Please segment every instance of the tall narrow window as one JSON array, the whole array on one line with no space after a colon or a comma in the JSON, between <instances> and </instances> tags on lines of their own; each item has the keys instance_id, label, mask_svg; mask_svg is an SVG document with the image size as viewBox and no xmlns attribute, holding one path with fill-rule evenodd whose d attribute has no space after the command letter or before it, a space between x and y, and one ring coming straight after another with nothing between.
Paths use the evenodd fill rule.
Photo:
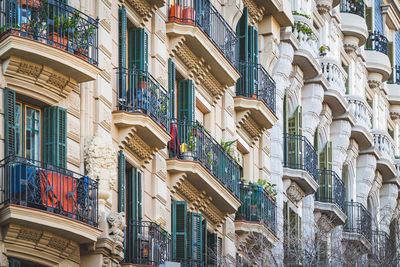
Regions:
<instances>
[{"instance_id":1,"label":"tall narrow window","mask_svg":"<svg viewBox=\"0 0 400 267\"><path fill-rule=\"evenodd\" d=\"M182 80L178 82L178 101L177 105L178 109L178 113L177 116L179 120L183 120L194 121L195 119L195 89L194 84L192 80Z\"/></svg>"}]
</instances>

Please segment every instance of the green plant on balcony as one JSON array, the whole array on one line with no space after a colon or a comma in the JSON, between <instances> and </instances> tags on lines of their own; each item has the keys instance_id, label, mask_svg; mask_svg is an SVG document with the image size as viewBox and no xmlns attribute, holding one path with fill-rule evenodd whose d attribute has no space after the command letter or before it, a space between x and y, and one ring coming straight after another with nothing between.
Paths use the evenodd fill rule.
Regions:
<instances>
[{"instance_id":1,"label":"green plant on balcony","mask_svg":"<svg viewBox=\"0 0 400 267\"><path fill-rule=\"evenodd\" d=\"M311 16L306 14L300 13L296 11L292 11L292 14L295 15L301 16L307 18L307 19L311 19Z\"/></svg>"},{"instance_id":2,"label":"green plant on balcony","mask_svg":"<svg viewBox=\"0 0 400 267\"><path fill-rule=\"evenodd\" d=\"M298 21L294 23L294 27L298 32L302 32L303 34L308 36L307 39L308 40L315 40L316 38L311 28L301 22ZM300 39L300 36L296 37L299 39Z\"/></svg>"},{"instance_id":3,"label":"green plant on balcony","mask_svg":"<svg viewBox=\"0 0 400 267\"><path fill-rule=\"evenodd\" d=\"M273 183L268 182L264 179L259 179L257 183L257 185L263 187L265 191L272 201L276 201L276 197L277 193L276 188L276 184L271 184Z\"/></svg>"},{"instance_id":4,"label":"green plant on balcony","mask_svg":"<svg viewBox=\"0 0 400 267\"><path fill-rule=\"evenodd\" d=\"M319 52L320 56L325 56L330 50L329 46L323 45L319 48Z\"/></svg>"},{"instance_id":5,"label":"green plant on balcony","mask_svg":"<svg viewBox=\"0 0 400 267\"><path fill-rule=\"evenodd\" d=\"M221 141L221 145L223 148L227 153L227 154L231 155L232 150L232 146L237 140L236 138L236 140L224 142L225 141Z\"/></svg>"}]
</instances>

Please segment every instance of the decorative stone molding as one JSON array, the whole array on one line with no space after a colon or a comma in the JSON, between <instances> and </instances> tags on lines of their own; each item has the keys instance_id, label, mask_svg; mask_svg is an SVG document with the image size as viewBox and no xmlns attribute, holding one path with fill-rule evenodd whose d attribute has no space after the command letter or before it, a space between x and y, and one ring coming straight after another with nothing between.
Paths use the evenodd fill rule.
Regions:
<instances>
[{"instance_id":1,"label":"decorative stone molding","mask_svg":"<svg viewBox=\"0 0 400 267\"><path fill-rule=\"evenodd\" d=\"M292 181L290 185L287 189L286 192L287 196L292 202L296 203L302 200L306 195L302 189L296 184L298 183L293 182Z\"/></svg>"},{"instance_id":2,"label":"decorative stone molding","mask_svg":"<svg viewBox=\"0 0 400 267\"><path fill-rule=\"evenodd\" d=\"M99 178L99 199L101 204L101 200L105 201L105 205L111 205L111 200L109 199L111 195L111 191L114 187L116 183L117 179L117 154L113 146L111 136L106 136L98 132L94 135L92 139L85 148L85 156L86 170L89 176L94 179Z\"/></svg>"},{"instance_id":3,"label":"decorative stone molding","mask_svg":"<svg viewBox=\"0 0 400 267\"><path fill-rule=\"evenodd\" d=\"M53 70L53 69L44 65L37 64L17 57L11 56L3 65L7 85L14 84L18 87L23 87L25 92L20 92L26 95L30 95L34 98L41 99L45 102L54 104L67 97L71 92L73 90L77 88L77 82L73 79ZM31 86L36 84L36 87ZM20 90L16 89L17 93Z\"/></svg>"},{"instance_id":4,"label":"decorative stone molding","mask_svg":"<svg viewBox=\"0 0 400 267\"><path fill-rule=\"evenodd\" d=\"M327 234L333 230L335 226L332 222L332 221L329 217L324 214L322 214L318 220L317 223L319 230L326 234Z\"/></svg>"},{"instance_id":5,"label":"decorative stone molding","mask_svg":"<svg viewBox=\"0 0 400 267\"><path fill-rule=\"evenodd\" d=\"M9 224L4 233L4 242L6 250L14 255L19 255L17 254L25 255L26 249L32 249L36 252L30 254L33 258L38 257L47 259L52 265L56 265L66 259L73 261L78 264L80 263L80 249L78 244L70 240L49 232L15 224Z\"/></svg>"},{"instance_id":6,"label":"decorative stone molding","mask_svg":"<svg viewBox=\"0 0 400 267\"><path fill-rule=\"evenodd\" d=\"M316 0L316 5L318 12L322 15L329 12L332 8L332 0L318 0L317 2Z\"/></svg>"},{"instance_id":7,"label":"decorative stone molding","mask_svg":"<svg viewBox=\"0 0 400 267\"><path fill-rule=\"evenodd\" d=\"M248 7L249 15L249 22L251 25L255 25L261 21L265 13L265 7L260 7L252 0L244 0L243 3L245 7Z\"/></svg>"},{"instance_id":8,"label":"decorative stone molding","mask_svg":"<svg viewBox=\"0 0 400 267\"><path fill-rule=\"evenodd\" d=\"M119 212L111 212L107 218L107 222L109 223L109 229L108 233L110 237L114 242L114 244L112 250L112 254L121 256L123 255L124 243L124 230L126 226L126 224L125 213L123 212L117 213Z\"/></svg>"},{"instance_id":9,"label":"decorative stone molding","mask_svg":"<svg viewBox=\"0 0 400 267\"><path fill-rule=\"evenodd\" d=\"M159 8L164 6L166 1L162 0L149 0L151 1L143 0L125 0L125 2L129 4L143 19L143 23L149 21L155 11Z\"/></svg>"}]
</instances>

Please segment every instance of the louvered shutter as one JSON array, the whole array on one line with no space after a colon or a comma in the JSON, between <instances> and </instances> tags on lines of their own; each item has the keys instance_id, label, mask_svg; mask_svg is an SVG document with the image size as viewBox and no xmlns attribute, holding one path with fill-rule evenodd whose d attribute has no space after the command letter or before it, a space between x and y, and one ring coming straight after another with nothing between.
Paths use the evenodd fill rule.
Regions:
<instances>
[{"instance_id":1,"label":"louvered shutter","mask_svg":"<svg viewBox=\"0 0 400 267\"><path fill-rule=\"evenodd\" d=\"M246 6L243 10L243 14L238 23L236 28L236 32L238 37L238 59L241 61L248 62L248 50L249 52L248 43L248 9Z\"/></svg>"},{"instance_id":2,"label":"louvered shutter","mask_svg":"<svg viewBox=\"0 0 400 267\"><path fill-rule=\"evenodd\" d=\"M148 38L148 34L146 30L142 28L134 28L129 30L129 68L133 68L139 70L147 72L148 70L148 49L149 43Z\"/></svg>"},{"instance_id":3,"label":"louvered shutter","mask_svg":"<svg viewBox=\"0 0 400 267\"><path fill-rule=\"evenodd\" d=\"M126 61L127 49L127 19L126 10L124 6L123 5L119 11L119 69L120 67L119 74L119 88L118 97L121 99L125 99L126 95L126 72L125 70L127 66L126 64L127 60Z\"/></svg>"},{"instance_id":4,"label":"louvered shutter","mask_svg":"<svg viewBox=\"0 0 400 267\"><path fill-rule=\"evenodd\" d=\"M258 32L257 28L256 28L252 26L248 26L248 51L249 71L247 79L247 85L249 93L249 97L254 94L257 94L258 77L257 72L258 68Z\"/></svg>"},{"instance_id":5,"label":"louvered shutter","mask_svg":"<svg viewBox=\"0 0 400 267\"><path fill-rule=\"evenodd\" d=\"M286 88L283 102L284 108L283 106L284 126L284 131L285 133L289 133L289 127L288 122L289 118L288 101L288 89Z\"/></svg>"},{"instance_id":6,"label":"louvered shutter","mask_svg":"<svg viewBox=\"0 0 400 267\"><path fill-rule=\"evenodd\" d=\"M130 208L129 217L131 219L135 221L140 221L142 218L142 188L141 184L142 174L140 171L133 167L130 173L131 177L130 182L128 196L128 204Z\"/></svg>"},{"instance_id":7,"label":"louvered shutter","mask_svg":"<svg viewBox=\"0 0 400 267\"><path fill-rule=\"evenodd\" d=\"M381 0L374 0L374 30L377 31L381 34L383 34L383 21L380 7L381 3Z\"/></svg>"},{"instance_id":8,"label":"louvered shutter","mask_svg":"<svg viewBox=\"0 0 400 267\"><path fill-rule=\"evenodd\" d=\"M19 259L11 258L9 260L9 267L21 267L22 265L21 266L21 261Z\"/></svg>"},{"instance_id":9,"label":"louvered shutter","mask_svg":"<svg viewBox=\"0 0 400 267\"><path fill-rule=\"evenodd\" d=\"M173 120L175 117L175 82L176 78L175 63L173 59L172 61L171 57L168 62L168 74L169 74L168 78L169 98L169 106L170 116Z\"/></svg>"},{"instance_id":10,"label":"louvered shutter","mask_svg":"<svg viewBox=\"0 0 400 267\"><path fill-rule=\"evenodd\" d=\"M5 4L5 14L4 12L5 18L5 25L8 27L18 27L19 23L20 25L19 5L18 1L16 0L9 0L2 3ZM0 32L2 32L6 30L6 28L2 29L1 28Z\"/></svg>"},{"instance_id":11,"label":"louvered shutter","mask_svg":"<svg viewBox=\"0 0 400 267\"><path fill-rule=\"evenodd\" d=\"M118 211L121 212L125 212L126 214L126 209L125 205L126 197L125 189L126 181L126 165L125 156L123 151L119 151L118 158Z\"/></svg>"},{"instance_id":12,"label":"louvered shutter","mask_svg":"<svg viewBox=\"0 0 400 267\"><path fill-rule=\"evenodd\" d=\"M217 234L215 233L207 233L207 243L208 257L207 261L210 267L211 266L216 266L217 264L218 247L217 246Z\"/></svg>"},{"instance_id":13,"label":"louvered shutter","mask_svg":"<svg viewBox=\"0 0 400 267\"><path fill-rule=\"evenodd\" d=\"M207 264L207 260L208 250L207 252L208 245L207 240L208 242L207 222L207 219L204 219L202 222L202 258L203 264L204 266L208 266Z\"/></svg>"},{"instance_id":14,"label":"louvered shutter","mask_svg":"<svg viewBox=\"0 0 400 267\"><path fill-rule=\"evenodd\" d=\"M188 245L189 250L188 255L190 259L192 259L196 266L202 264L202 257L203 253L202 246L202 237L203 239L202 230L202 215L198 213L189 213L188 216L188 241L189 247Z\"/></svg>"},{"instance_id":15,"label":"louvered shutter","mask_svg":"<svg viewBox=\"0 0 400 267\"><path fill-rule=\"evenodd\" d=\"M395 65L399 65L400 67L400 32L398 31L396 31L395 34Z\"/></svg>"},{"instance_id":16,"label":"louvered shutter","mask_svg":"<svg viewBox=\"0 0 400 267\"><path fill-rule=\"evenodd\" d=\"M372 7L366 7L365 18L368 30L369 31L373 31L373 22Z\"/></svg>"},{"instance_id":17,"label":"louvered shutter","mask_svg":"<svg viewBox=\"0 0 400 267\"><path fill-rule=\"evenodd\" d=\"M195 89L194 84L192 80L182 80L178 82L178 113L177 115L179 120L183 120L194 121L195 119L195 112L194 114L195 106Z\"/></svg>"},{"instance_id":18,"label":"louvered shutter","mask_svg":"<svg viewBox=\"0 0 400 267\"><path fill-rule=\"evenodd\" d=\"M302 135L302 106L298 106L298 107L295 113L295 128L296 134L301 135Z\"/></svg>"},{"instance_id":19,"label":"louvered shutter","mask_svg":"<svg viewBox=\"0 0 400 267\"><path fill-rule=\"evenodd\" d=\"M344 69L347 75L346 82L345 81L346 94L349 94L350 86L350 82L349 67L348 65L343 65L343 69Z\"/></svg>"},{"instance_id":20,"label":"louvered shutter","mask_svg":"<svg viewBox=\"0 0 400 267\"><path fill-rule=\"evenodd\" d=\"M172 230L173 260L176 261L182 261L187 259L187 253L186 249L187 239L187 203L182 201L172 201Z\"/></svg>"},{"instance_id":21,"label":"louvered shutter","mask_svg":"<svg viewBox=\"0 0 400 267\"><path fill-rule=\"evenodd\" d=\"M388 80L389 83L393 83L394 71L394 46L393 42L388 42L388 56L391 64L392 70L392 71Z\"/></svg>"},{"instance_id":22,"label":"louvered shutter","mask_svg":"<svg viewBox=\"0 0 400 267\"><path fill-rule=\"evenodd\" d=\"M6 88L3 90L4 96L4 100L5 122L5 156L18 155L18 151L16 151L16 142L19 140L16 140L16 128L15 113L16 109L15 106L16 96L15 91L10 89Z\"/></svg>"},{"instance_id":23,"label":"louvered shutter","mask_svg":"<svg viewBox=\"0 0 400 267\"><path fill-rule=\"evenodd\" d=\"M327 163L326 167L328 170L332 170L332 159L333 161L332 155L333 151L332 150L332 143L330 140L327 144Z\"/></svg>"},{"instance_id":24,"label":"louvered shutter","mask_svg":"<svg viewBox=\"0 0 400 267\"><path fill-rule=\"evenodd\" d=\"M66 168L67 162L67 154L66 156L67 148L67 113L65 109L60 107L54 106L44 108L44 119L43 126L44 124L43 143L44 148L43 151L43 159L45 163L63 168Z\"/></svg>"}]
</instances>

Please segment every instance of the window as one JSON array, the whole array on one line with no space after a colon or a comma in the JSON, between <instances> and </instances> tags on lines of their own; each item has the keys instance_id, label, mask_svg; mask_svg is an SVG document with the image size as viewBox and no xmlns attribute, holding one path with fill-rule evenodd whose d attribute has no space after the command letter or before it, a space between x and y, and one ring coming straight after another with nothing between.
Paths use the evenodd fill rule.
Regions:
<instances>
[{"instance_id":1,"label":"window","mask_svg":"<svg viewBox=\"0 0 400 267\"><path fill-rule=\"evenodd\" d=\"M33 105L16 100L16 95L13 90L6 88L4 92L5 101L4 104L6 108L5 113L5 155L8 156L14 155L26 158L33 161L40 161L42 156L44 162L50 164L64 168L66 167L66 152L67 132L66 123L67 117L65 109L56 106L46 107L42 109Z\"/></svg>"},{"instance_id":2,"label":"window","mask_svg":"<svg viewBox=\"0 0 400 267\"><path fill-rule=\"evenodd\" d=\"M285 265L295 265L300 263L296 261L300 258L298 256L301 251L301 218L293 209L289 207L289 202L284 202L284 207L283 211L284 219L284 261Z\"/></svg>"}]
</instances>

